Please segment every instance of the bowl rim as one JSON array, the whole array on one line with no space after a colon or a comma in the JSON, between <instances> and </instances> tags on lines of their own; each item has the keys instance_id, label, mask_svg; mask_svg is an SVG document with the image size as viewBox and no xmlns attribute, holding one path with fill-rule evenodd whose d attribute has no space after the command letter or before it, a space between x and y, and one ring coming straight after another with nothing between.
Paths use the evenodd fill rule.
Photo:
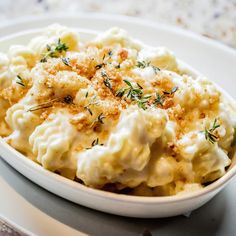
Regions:
<instances>
[{"instance_id":1,"label":"bowl rim","mask_svg":"<svg viewBox=\"0 0 236 236\"><path fill-rule=\"evenodd\" d=\"M160 203L180 202L199 197L207 194L222 187L230 181L236 174L236 164L230 169L223 176L207 186L199 190L182 195L164 196L155 196L151 197L143 196L136 196L121 194L114 193L88 187L79 183L68 179L43 168L42 166L29 159L9 145L0 137L0 157L10 164L13 168L17 169L23 175L30 179L30 178L23 173L17 168L11 164L11 161L4 157L3 152L9 152L13 156L17 157L17 161L21 162L20 164L33 169L41 175L45 175L50 178L54 181L58 181L65 186L73 188L78 191L82 191L97 197L106 198L114 201L123 201L131 203L143 203L147 204ZM219 47L228 53L231 53L236 59L236 51L216 41L204 37L191 32L187 32L184 30L173 27L162 25L158 25L146 20L134 19L133 17L121 16L118 15L118 20L128 20L132 22L136 22L142 25L147 23L153 27L160 29L160 28L167 31L174 31L178 33L198 40L203 43L212 45L213 44L217 47ZM10 38L16 37L26 32L34 31L32 30L24 30L17 33L10 34L4 37L0 37L0 42L6 40ZM40 17L29 17L11 21L10 25L14 25L16 23L22 24L30 19L35 20L40 20ZM107 18L112 16L108 14L89 14L89 16L84 14L79 14L84 17L88 17L88 18L96 16L96 17ZM232 100L235 101L230 95L221 88L219 89ZM60 14L54 14L58 17L62 17L71 18L71 16ZM7 27L9 23L5 24L1 24L0 27ZM46 18L51 18L56 17L52 15L48 15ZM92 30L87 30L87 32L99 32ZM195 73L197 71L189 66ZM45 19L45 14L41 17ZM78 28L81 30L85 30L86 29ZM73 17L79 17L78 16L72 16ZM216 84L218 88L220 87ZM45 188L49 191L51 190Z\"/></svg>"},{"instance_id":2,"label":"bowl rim","mask_svg":"<svg viewBox=\"0 0 236 236\"><path fill-rule=\"evenodd\" d=\"M116 21L122 22L126 21L128 22L137 24L141 26L145 26L147 25L153 28L160 29L167 32L174 32L178 34L201 42L208 45L218 47L223 50L235 56L236 56L236 50L228 45L209 37L196 33L193 31L177 27L172 25L159 22L155 22L151 20L147 19L141 19L137 17L119 14L119 13L110 14L108 13L94 13L96 12L83 13L81 12L77 14L75 13L70 13L70 15L61 12L59 13L41 13L36 16L32 14L26 16L22 16L9 20L11 21L0 22L0 29L15 27L18 25L26 24L29 22L34 22L52 20L56 21L58 19L69 19L81 17L85 19L93 19L95 18L103 20L109 20L115 16ZM0 34L0 39L2 38Z\"/></svg>"}]
</instances>

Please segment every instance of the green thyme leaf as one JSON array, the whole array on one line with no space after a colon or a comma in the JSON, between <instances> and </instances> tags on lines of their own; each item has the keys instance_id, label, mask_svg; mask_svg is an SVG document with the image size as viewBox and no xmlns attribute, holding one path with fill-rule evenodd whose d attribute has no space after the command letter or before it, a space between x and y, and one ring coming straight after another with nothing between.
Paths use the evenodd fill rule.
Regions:
<instances>
[{"instance_id":1,"label":"green thyme leaf","mask_svg":"<svg viewBox=\"0 0 236 236\"><path fill-rule=\"evenodd\" d=\"M109 78L107 74L105 73L107 72L102 72L101 74L104 79L104 81L103 81L105 86L109 88L111 91L112 89L111 78Z\"/></svg>"},{"instance_id":2,"label":"green thyme leaf","mask_svg":"<svg viewBox=\"0 0 236 236\"><path fill-rule=\"evenodd\" d=\"M123 80L128 86L132 88L132 84L127 80Z\"/></svg>"},{"instance_id":3,"label":"green thyme leaf","mask_svg":"<svg viewBox=\"0 0 236 236\"><path fill-rule=\"evenodd\" d=\"M19 75L17 75L17 79L16 83L24 87L25 87L25 84L23 82L23 78Z\"/></svg>"},{"instance_id":4,"label":"green thyme leaf","mask_svg":"<svg viewBox=\"0 0 236 236\"><path fill-rule=\"evenodd\" d=\"M138 107L142 108L144 110L148 109L147 108L147 104L149 100L149 99L151 96L150 95L146 95L146 96L141 97L143 98L138 98L138 96L135 100L137 101Z\"/></svg>"},{"instance_id":5,"label":"green thyme leaf","mask_svg":"<svg viewBox=\"0 0 236 236\"><path fill-rule=\"evenodd\" d=\"M137 87L133 86L130 81L126 80L122 80L128 85L128 88L123 88L119 89L116 93L116 96L122 98L125 94L126 96L126 97L131 99L131 100L136 102L138 106L139 107L145 110L146 108L147 110L147 104L151 96L149 95L143 96L143 88L140 84L136 83Z\"/></svg>"},{"instance_id":6,"label":"green thyme leaf","mask_svg":"<svg viewBox=\"0 0 236 236\"><path fill-rule=\"evenodd\" d=\"M96 138L96 139L92 141L91 147L85 149L90 149L95 146L98 145L102 146L105 144L99 144L99 138Z\"/></svg>"},{"instance_id":7,"label":"green thyme leaf","mask_svg":"<svg viewBox=\"0 0 236 236\"><path fill-rule=\"evenodd\" d=\"M175 93L178 89L178 86L177 88L176 86L172 88L171 91L163 91L163 93L167 95L171 95Z\"/></svg>"},{"instance_id":8,"label":"green thyme leaf","mask_svg":"<svg viewBox=\"0 0 236 236\"><path fill-rule=\"evenodd\" d=\"M140 61L138 61L136 66L143 69L149 66L150 64L150 62Z\"/></svg>"},{"instance_id":9,"label":"green thyme leaf","mask_svg":"<svg viewBox=\"0 0 236 236\"><path fill-rule=\"evenodd\" d=\"M212 132L216 129L220 127L220 124L217 124L217 119L214 119L214 122L211 129L210 128L210 132Z\"/></svg>"},{"instance_id":10,"label":"green thyme leaf","mask_svg":"<svg viewBox=\"0 0 236 236\"><path fill-rule=\"evenodd\" d=\"M107 77L104 81L105 86L109 88L111 91L112 87L112 86L110 81Z\"/></svg>"},{"instance_id":11,"label":"green thyme leaf","mask_svg":"<svg viewBox=\"0 0 236 236\"><path fill-rule=\"evenodd\" d=\"M157 74L161 69L158 67L152 65L152 69L153 68L155 74Z\"/></svg>"},{"instance_id":12,"label":"green thyme leaf","mask_svg":"<svg viewBox=\"0 0 236 236\"><path fill-rule=\"evenodd\" d=\"M70 48L64 43L62 43L60 37L58 40L57 46L56 44L55 51L56 51L60 53L64 51L66 51Z\"/></svg>"},{"instance_id":13,"label":"green thyme leaf","mask_svg":"<svg viewBox=\"0 0 236 236\"><path fill-rule=\"evenodd\" d=\"M89 106L85 106L84 108L88 111L91 116L93 115L93 113Z\"/></svg>"},{"instance_id":14,"label":"green thyme leaf","mask_svg":"<svg viewBox=\"0 0 236 236\"><path fill-rule=\"evenodd\" d=\"M93 113L90 107L93 105L97 105L100 103L96 100L96 96L94 96L93 99L93 101L88 104L89 105L84 106L84 110L85 109L89 112L92 117Z\"/></svg>"},{"instance_id":15,"label":"green thyme leaf","mask_svg":"<svg viewBox=\"0 0 236 236\"><path fill-rule=\"evenodd\" d=\"M61 53L66 51L70 48L64 43L62 43L60 38L59 38L57 43L55 44L50 45L46 45L47 51L44 55L44 57L39 61L42 62L46 62L49 57L54 58L58 57L62 54Z\"/></svg>"},{"instance_id":16,"label":"green thyme leaf","mask_svg":"<svg viewBox=\"0 0 236 236\"><path fill-rule=\"evenodd\" d=\"M124 88L119 89L116 93L116 96L121 98L122 97L123 97L126 91Z\"/></svg>"},{"instance_id":17,"label":"green thyme leaf","mask_svg":"<svg viewBox=\"0 0 236 236\"><path fill-rule=\"evenodd\" d=\"M69 58L62 58L62 62L67 66L71 67Z\"/></svg>"},{"instance_id":18,"label":"green thyme leaf","mask_svg":"<svg viewBox=\"0 0 236 236\"><path fill-rule=\"evenodd\" d=\"M92 146L98 145L99 141L98 137L97 139L93 140L92 145L91 143L92 147L94 147Z\"/></svg>"},{"instance_id":19,"label":"green thyme leaf","mask_svg":"<svg viewBox=\"0 0 236 236\"><path fill-rule=\"evenodd\" d=\"M105 124L104 123L103 119L105 119L105 116L103 114L102 112L101 115L100 113L97 119L97 121L101 123L101 124Z\"/></svg>"},{"instance_id":20,"label":"green thyme leaf","mask_svg":"<svg viewBox=\"0 0 236 236\"><path fill-rule=\"evenodd\" d=\"M161 105L162 107L165 99L165 96L163 95L158 94L160 93L156 93L156 97L154 101L155 106L156 105Z\"/></svg>"},{"instance_id":21,"label":"green thyme leaf","mask_svg":"<svg viewBox=\"0 0 236 236\"><path fill-rule=\"evenodd\" d=\"M207 140L211 143L213 144L218 141L218 137L214 134L213 133L216 129L220 127L220 124L217 124L217 119L215 119L211 128L209 129L205 128L205 130L200 132L204 132L205 138Z\"/></svg>"}]
</instances>

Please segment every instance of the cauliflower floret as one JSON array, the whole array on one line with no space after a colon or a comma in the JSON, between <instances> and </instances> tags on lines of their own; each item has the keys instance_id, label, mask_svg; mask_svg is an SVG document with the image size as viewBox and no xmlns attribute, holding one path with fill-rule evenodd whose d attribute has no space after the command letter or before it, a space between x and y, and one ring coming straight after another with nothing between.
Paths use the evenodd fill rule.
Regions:
<instances>
[{"instance_id":1,"label":"cauliflower floret","mask_svg":"<svg viewBox=\"0 0 236 236\"><path fill-rule=\"evenodd\" d=\"M177 142L177 146L179 151L179 155L186 161L191 161L193 166L194 177L195 181L203 183L207 182L212 181L222 176L225 172L225 167L229 166L231 162L229 158L225 152L219 147L217 143L213 144L206 140L205 136L203 132L193 132L187 134L181 139Z\"/></svg>"},{"instance_id":2,"label":"cauliflower floret","mask_svg":"<svg viewBox=\"0 0 236 236\"><path fill-rule=\"evenodd\" d=\"M31 155L31 149L29 146L29 141L28 143L29 136L33 131L35 127L41 123L41 119L36 115L34 113L28 112L28 106L24 104L17 103L8 109L6 115L6 121L9 126L13 131L10 135L5 138L13 147L21 151L30 155Z\"/></svg>"},{"instance_id":3,"label":"cauliflower floret","mask_svg":"<svg viewBox=\"0 0 236 236\"><path fill-rule=\"evenodd\" d=\"M174 76L173 78L173 82L179 87L178 91L175 95L175 101L179 104L186 109L192 109L196 107L201 110L206 110L207 109L214 110L213 104L218 104L221 93L218 91L214 84L213 85L210 81L203 77L198 77L194 79L192 77L186 76L181 77L179 76Z\"/></svg>"},{"instance_id":4,"label":"cauliflower floret","mask_svg":"<svg viewBox=\"0 0 236 236\"><path fill-rule=\"evenodd\" d=\"M150 147L158 137L160 137L164 129L166 122L166 114L161 110L138 110L133 107L131 107L123 112L115 131L111 135L106 145L104 146L95 146L88 150L77 154L77 177L83 180L86 185L95 186L101 186L107 183L116 181L124 171L133 170L142 171L149 161L150 157Z\"/></svg>"},{"instance_id":5,"label":"cauliflower floret","mask_svg":"<svg viewBox=\"0 0 236 236\"><path fill-rule=\"evenodd\" d=\"M37 161L42 164L43 167L50 170L55 171L55 170L60 171L66 169L70 169L72 173L75 172L76 161L68 156L68 152L70 149L74 138L76 134L76 130L70 123L68 114L64 114L60 112L56 114L51 114L48 119L36 128L29 138L29 142L32 147L32 151L37 157Z\"/></svg>"},{"instance_id":6,"label":"cauliflower floret","mask_svg":"<svg viewBox=\"0 0 236 236\"><path fill-rule=\"evenodd\" d=\"M147 184L149 187L153 187L165 185L172 182L174 180L175 168L175 161L173 158L164 156L160 158L159 158L151 165L150 166L150 172Z\"/></svg>"},{"instance_id":7,"label":"cauliflower floret","mask_svg":"<svg viewBox=\"0 0 236 236\"><path fill-rule=\"evenodd\" d=\"M34 38L30 41L29 46L30 49L34 50L35 53L38 59L42 58L43 54L47 52L47 45L57 44L59 39L60 39L61 42L66 44L66 45L70 51L77 50L78 50L79 44L79 36L77 32L76 31L60 25L58 24L54 24L52 25L51 25L46 29L44 34L40 36Z\"/></svg>"},{"instance_id":8,"label":"cauliflower floret","mask_svg":"<svg viewBox=\"0 0 236 236\"><path fill-rule=\"evenodd\" d=\"M141 49L142 45L139 41L132 39L129 36L128 38L128 34L125 30L118 28L114 27L104 33L101 34L96 37L92 42L94 44L101 47L106 46L113 46L117 44L119 44L123 47L129 47L137 49L137 50Z\"/></svg>"},{"instance_id":9,"label":"cauliflower floret","mask_svg":"<svg viewBox=\"0 0 236 236\"><path fill-rule=\"evenodd\" d=\"M221 124L217 131L218 133L219 139L218 143L220 147L226 150L230 150L231 149L231 145L234 139L235 135L236 120L235 119L235 113L234 113L230 110L228 106L225 106L225 103L220 103L219 108L219 113L218 118Z\"/></svg>"},{"instance_id":10,"label":"cauliflower floret","mask_svg":"<svg viewBox=\"0 0 236 236\"><path fill-rule=\"evenodd\" d=\"M176 60L176 59L173 53L167 49L163 47L154 48L148 47L144 47L146 48L141 49L138 55L138 56L137 60L141 62L150 62L150 64L159 68L168 70L172 71L176 71L178 70L178 66Z\"/></svg>"},{"instance_id":11,"label":"cauliflower floret","mask_svg":"<svg viewBox=\"0 0 236 236\"><path fill-rule=\"evenodd\" d=\"M18 45L15 45L11 46L8 52L8 54L12 68L16 74L19 73L23 70L30 68L34 66L36 62L36 59L35 54L33 50L26 46Z\"/></svg>"}]
</instances>

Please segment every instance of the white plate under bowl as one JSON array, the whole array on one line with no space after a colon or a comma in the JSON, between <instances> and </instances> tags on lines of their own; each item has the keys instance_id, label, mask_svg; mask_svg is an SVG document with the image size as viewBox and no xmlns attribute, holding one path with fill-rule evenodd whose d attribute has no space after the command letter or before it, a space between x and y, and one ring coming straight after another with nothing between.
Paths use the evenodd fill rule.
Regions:
<instances>
[{"instance_id":1,"label":"white plate under bowl","mask_svg":"<svg viewBox=\"0 0 236 236\"><path fill-rule=\"evenodd\" d=\"M83 37L89 37L93 34L95 30L105 30L110 27L117 26L124 28L133 36L143 41L147 44L155 46L163 45L173 50L177 56L187 62L224 88L229 94L235 97L233 86L236 57L236 53L232 50L220 44L184 31L137 20L127 17L116 17L97 15L81 15L79 16L60 16L36 18L15 22L10 25L0 27L0 36L4 36L0 39L0 51L5 51L12 44L27 43L33 36L37 35L39 29L53 23L60 23L67 26L79 29ZM1 138L0 140L0 153L1 157L22 174L37 184L50 191L66 199L85 206L102 211L119 215L135 217L167 217L182 214L193 210L199 207L208 201L222 189L236 173L235 167L224 176L202 190L192 193L186 196L154 197L144 197L130 196L102 191L89 188L48 171L44 169L39 165L31 161L5 143Z\"/></svg>"}]
</instances>

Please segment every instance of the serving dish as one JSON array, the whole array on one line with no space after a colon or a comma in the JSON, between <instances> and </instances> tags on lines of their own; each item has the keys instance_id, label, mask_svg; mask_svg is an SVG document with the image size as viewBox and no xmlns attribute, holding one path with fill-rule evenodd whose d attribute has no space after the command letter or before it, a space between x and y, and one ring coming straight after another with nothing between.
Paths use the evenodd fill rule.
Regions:
<instances>
[{"instance_id":1,"label":"serving dish","mask_svg":"<svg viewBox=\"0 0 236 236\"><path fill-rule=\"evenodd\" d=\"M140 197L121 195L101 191L92 189L71 181L45 170L41 167L29 160L6 144L2 139L0 143L1 147L0 154L7 162L24 175L36 183L48 190L60 196L77 203L102 211L120 215L138 217L166 217L181 214L195 209L202 205L209 200L225 186L232 177L236 174L235 161L235 156L230 169L227 174L212 184L200 191L184 196L158 197ZM36 35L40 30L30 30L6 37L1 40L1 50L16 42L22 42ZM95 33L92 31L80 29L78 29L84 38L87 38ZM162 32L162 26L158 31Z\"/></svg>"}]
</instances>

